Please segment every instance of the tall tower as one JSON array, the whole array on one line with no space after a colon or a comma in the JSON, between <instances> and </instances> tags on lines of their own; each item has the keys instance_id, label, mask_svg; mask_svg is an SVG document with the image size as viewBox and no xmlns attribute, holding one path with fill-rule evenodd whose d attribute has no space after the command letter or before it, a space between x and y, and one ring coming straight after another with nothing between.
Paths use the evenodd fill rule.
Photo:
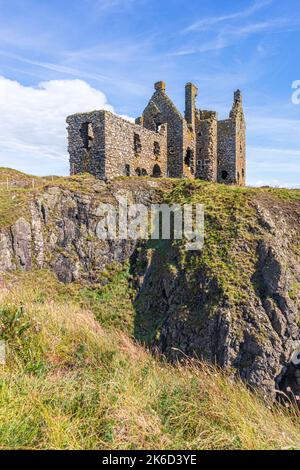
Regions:
<instances>
[{"instance_id":1,"label":"tall tower","mask_svg":"<svg viewBox=\"0 0 300 470\"><path fill-rule=\"evenodd\" d=\"M234 184L244 186L246 181L246 127L242 101L242 95L240 90L237 90L234 94L234 100L232 108L230 112L229 118L218 122L218 182L226 184Z\"/></svg>"},{"instance_id":2,"label":"tall tower","mask_svg":"<svg viewBox=\"0 0 300 470\"><path fill-rule=\"evenodd\" d=\"M234 100L231 112L230 113L230 117L233 123L235 130L235 168L236 184L244 186L246 182L246 127L244 113L243 111L242 94L240 90L234 91Z\"/></svg>"},{"instance_id":3,"label":"tall tower","mask_svg":"<svg viewBox=\"0 0 300 470\"><path fill-rule=\"evenodd\" d=\"M196 178L199 178L210 181L217 181L217 113L213 111L199 110L198 115L197 113L198 118L196 121L196 170L195 174Z\"/></svg>"},{"instance_id":4,"label":"tall tower","mask_svg":"<svg viewBox=\"0 0 300 470\"><path fill-rule=\"evenodd\" d=\"M196 100L198 92L198 91L197 87L193 84L191 83L187 83L185 87L185 117L186 121L190 127L194 130L195 130L195 122Z\"/></svg>"}]
</instances>

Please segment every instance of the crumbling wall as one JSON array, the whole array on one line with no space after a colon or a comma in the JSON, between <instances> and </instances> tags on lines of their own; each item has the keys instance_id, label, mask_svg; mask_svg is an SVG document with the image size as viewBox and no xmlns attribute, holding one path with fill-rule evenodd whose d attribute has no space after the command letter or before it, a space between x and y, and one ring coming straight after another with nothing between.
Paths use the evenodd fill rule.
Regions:
<instances>
[{"instance_id":1,"label":"crumbling wall","mask_svg":"<svg viewBox=\"0 0 300 470\"><path fill-rule=\"evenodd\" d=\"M107 111L94 111L96 112L72 115L67 118L68 126L70 165L71 174L88 172L99 178L122 176L144 176L148 175L167 176L167 147L166 126L162 126L159 132L153 132L141 126L125 120Z\"/></svg>"},{"instance_id":2,"label":"crumbling wall","mask_svg":"<svg viewBox=\"0 0 300 470\"><path fill-rule=\"evenodd\" d=\"M195 178L196 154L196 146L195 133L188 126L184 126L183 131L183 149L184 155L182 171L182 177L189 178Z\"/></svg>"},{"instance_id":3,"label":"crumbling wall","mask_svg":"<svg viewBox=\"0 0 300 470\"><path fill-rule=\"evenodd\" d=\"M196 86L191 83L187 83L185 87L185 116L183 132L183 147L184 151L183 170L183 177L191 178L195 177L196 159L196 136L195 132L196 124L196 101L198 90Z\"/></svg>"},{"instance_id":4,"label":"crumbling wall","mask_svg":"<svg viewBox=\"0 0 300 470\"><path fill-rule=\"evenodd\" d=\"M162 126L158 132L151 131L137 124L134 124L106 111L105 116L105 152L106 158L105 171L107 177L113 177L117 175L145 176L148 175L153 176L153 170L158 171L154 176L158 176L167 177L167 126ZM127 172L129 168L129 175Z\"/></svg>"},{"instance_id":5,"label":"crumbling wall","mask_svg":"<svg viewBox=\"0 0 300 470\"><path fill-rule=\"evenodd\" d=\"M161 124L168 123L167 138L168 153L167 158L168 176L173 177L182 177L183 173L184 145L184 139L188 131L186 121L165 92L165 86L164 82L157 82L155 85L155 91L143 113L142 120L144 127L152 131L157 129Z\"/></svg>"},{"instance_id":6,"label":"crumbling wall","mask_svg":"<svg viewBox=\"0 0 300 470\"><path fill-rule=\"evenodd\" d=\"M186 84L185 89L185 119L187 123L190 127L192 131L195 131L195 126L196 104L196 99L198 94L198 90L196 86L190 82Z\"/></svg>"},{"instance_id":7,"label":"crumbling wall","mask_svg":"<svg viewBox=\"0 0 300 470\"><path fill-rule=\"evenodd\" d=\"M99 178L105 178L105 142L104 121L105 111L96 111L98 112L82 113L75 114L67 118L68 144L68 149L70 156L70 175L74 174L88 172Z\"/></svg>"},{"instance_id":8,"label":"crumbling wall","mask_svg":"<svg viewBox=\"0 0 300 470\"><path fill-rule=\"evenodd\" d=\"M225 119L227 120L218 121L217 130L217 151L218 165L217 178L218 182L226 184L236 184L236 164L235 166L236 159L235 155L236 147L236 133L235 126L234 122L230 119Z\"/></svg>"},{"instance_id":9,"label":"crumbling wall","mask_svg":"<svg viewBox=\"0 0 300 470\"><path fill-rule=\"evenodd\" d=\"M218 122L218 182L228 184L234 184L245 185L246 173L246 129L242 103L242 98L241 93L238 89L234 94L234 102L228 119Z\"/></svg>"},{"instance_id":10,"label":"crumbling wall","mask_svg":"<svg viewBox=\"0 0 300 470\"><path fill-rule=\"evenodd\" d=\"M217 115L214 111L196 110L197 87L191 83L187 83L185 90L185 119L165 92L165 83L160 81L155 84L155 91L141 117L137 118L135 124L129 122L107 111L98 111L70 116L67 120L68 125L70 163L70 174L85 172L89 172L99 178L138 175L166 176L178 178L199 178L220 183L245 185L246 175L246 130L241 93L238 89L234 95L234 102L228 119L217 121Z\"/></svg>"},{"instance_id":11,"label":"crumbling wall","mask_svg":"<svg viewBox=\"0 0 300 470\"><path fill-rule=\"evenodd\" d=\"M246 179L246 127L242 103L242 97L241 93L238 89L234 95L234 103L230 115L235 124L236 134L236 143L235 147L236 161L236 183L240 185L245 185Z\"/></svg>"},{"instance_id":12,"label":"crumbling wall","mask_svg":"<svg viewBox=\"0 0 300 470\"><path fill-rule=\"evenodd\" d=\"M217 179L217 112L202 110L197 114L196 125L196 167L195 174L196 178L199 178L210 181L216 181Z\"/></svg>"}]
</instances>

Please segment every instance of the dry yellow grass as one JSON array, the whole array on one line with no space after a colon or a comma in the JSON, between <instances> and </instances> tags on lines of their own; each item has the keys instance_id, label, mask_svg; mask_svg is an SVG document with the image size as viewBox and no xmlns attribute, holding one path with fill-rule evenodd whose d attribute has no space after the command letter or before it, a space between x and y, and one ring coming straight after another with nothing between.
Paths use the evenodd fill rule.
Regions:
<instances>
[{"instance_id":1,"label":"dry yellow grass","mask_svg":"<svg viewBox=\"0 0 300 470\"><path fill-rule=\"evenodd\" d=\"M4 282L0 300L1 336L5 335L8 347L7 364L0 369L0 436L1 448L78 449L269 449L300 448L300 426L297 414L264 403L241 383L232 382L227 375L211 366L194 361L184 365L173 366L158 358L153 357L125 333L113 328L105 329L96 320L92 311L78 305L68 288L60 285L51 275L41 271L33 288L32 274L17 276ZM48 294L44 297L45 284Z\"/></svg>"}]
</instances>

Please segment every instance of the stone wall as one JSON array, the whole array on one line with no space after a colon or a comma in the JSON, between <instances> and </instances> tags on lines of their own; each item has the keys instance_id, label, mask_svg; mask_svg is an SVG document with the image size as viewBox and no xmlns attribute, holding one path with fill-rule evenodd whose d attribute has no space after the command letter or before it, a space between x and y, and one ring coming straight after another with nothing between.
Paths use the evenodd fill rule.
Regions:
<instances>
[{"instance_id":1,"label":"stone wall","mask_svg":"<svg viewBox=\"0 0 300 470\"><path fill-rule=\"evenodd\" d=\"M184 147L184 141L186 134L188 131L186 121L165 92L165 86L164 82L159 82L155 84L155 91L143 113L142 119L144 127L150 130L156 130L161 124L168 123L167 136L168 154L167 158L168 176L173 177L182 177L183 173Z\"/></svg>"},{"instance_id":2,"label":"stone wall","mask_svg":"<svg viewBox=\"0 0 300 470\"><path fill-rule=\"evenodd\" d=\"M154 166L160 173L155 176L167 177L167 125L161 126L159 132L150 131L139 125L131 123L111 113L105 112L105 134L106 160L105 169L107 177L112 177L118 175L138 175L136 176L147 175L153 175ZM126 165L129 165L129 174L126 173Z\"/></svg>"},{"instance_id":3,"label":"stone wall","mask_svg":"<svg viewBox=\"0 0 300 470\"><path fill-rule=\"evenodd\" d=\"M236 168L235 164L236 158L235 159L236 140L235 123L230 119L225 119L227 120L218 121L217 130L217 144L218 166L217 178L218 182L226 184L236 184Z\"/></svg>"},{"instance_id":4,"label":"stone wall","mask_svg":"<svg viewBox=\"0 0 300 470\"><path fill-rule=\"evenodd\" d=\"M67 120L68 124L70 161L71 167L71 174L87 171L99 178L122 176L144 176L148 175L161 176L167 176L167 141L166 126L162 126L159 132L150 131L139 125L125 120L107 111L96 111L91 113L86 113L70 116Z\"/></svg>"},{"instance_id":5,"label":"stone wall","mask_svg":"<svg viewBox=\"0 0 300 470\"><path fill-rule=\"evenodd\" d=\"M196 156L196 143L195 134L190 127L184 125L183 136L183 149L184 153L183 164L182 177L189 178L195 178Z\"/></svg>"},{"instance_id":6,"label":"stone wall","mask_svg":"<svg viewBox=\"0 0 300 470\"><path fill-rule=\"evenodd\" d=\"M196 178L199 178L210 181L217 181L217 112L202 110L197 114L196 125L196 169L195 174Z\"/></svg>"},{"instance_id":7,"label":"stone wall","mask_svg":"<svg viewBox=\"0 0 300 470\"><path fill-rule=\"evenodd\" d=\"M198 92L198 91L197 87L193 84L191 83L187 83L185 89L185 119L187 123L191 128L194 132L195 128L195 124L196 104L196 100Z\"/></svg>"},{"instance_id":8,"label":"stone wall","mask_svg":"<svg viewBox=\"0 0 300 470\"><path fill-rule=\"evenodd\" d=\"M141 117L137 118L135 124L125 120L107 111L97 111L70 116L67 120L68 124L70 167L71 174L89 172L98 178L139 175L166 176L178 178L197 178L229 184L245 185L246 173L246 130L241 93L238 89L234 95L234 102L228 119L217 121L216 111L196 110L197 87L189 82L185 88L185 118L166 94L165 82L160 81L155 84L155 91Z\"/></svg>"},{"instance_id":9,"label":"stone wall","mask_svg":"<svg viewBox=\"0 0 300 470\"><path fill-rule=\"evenodd\" d=\"M246 173L246 129L242 103L242 98L241 93L238 89L234 94L234 102L231 110L229 119L218 122L218 182L228 184L232 184L245 185Z\"/></svg>"},{"instance_id":10,"label":"stone wall","mask_svg":"<svg viewBox=\"0 0 300 470\"><path fill-rule=\"evenodd\" d=\"M104 129L105 111L95 111L95 112L75 114L67 118L68 142L68 149L70 156L70 175L74 174L88 172L99 178L105 178L105 140Z\"/></svg>"},{"instance_id":11,"label":"stone wall","mask_svg":"<svg viewBox=\"0 0 300 470\"><path fill-rule=\"evenodd\" d=\"M240 185L245 185L246 179L246 128L244 115L243 111L241 91L237 90L234 95L234 103L230 115L231 119L235 122L236 136L236 146L235 150L236 158L236 183Z\"/></svg>"}]
</instances>

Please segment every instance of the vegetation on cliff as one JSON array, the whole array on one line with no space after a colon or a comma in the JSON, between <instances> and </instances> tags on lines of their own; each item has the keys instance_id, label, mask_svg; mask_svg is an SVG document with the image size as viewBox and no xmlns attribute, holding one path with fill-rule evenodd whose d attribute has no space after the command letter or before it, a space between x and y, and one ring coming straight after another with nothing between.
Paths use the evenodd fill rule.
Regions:
<instances>
[{"instance_id":1,"label":"vegetation on cliff","mask_svg":"<svg viewBox=\"0 0 300 470\"><path fill-rule=\"evenodd\" d=\"M298 412L275 405L250 391L239 379L233 380L232 368L245 372L243 379L274 387L274 376L287 349L298 331L295 320L300 299L299 258L300 254L299 221L300 191L268 188L237 188L198 181L142 178L119 178L105 185L88 175L65 178L35 178L3 168L0 172L0 229L3 235L0 253L14 271L1 274L0 305L0 339L7 342L7 362L0 366L0 444L1 448L150 449L259 449L300 448ZM201 252L185 252L179 242L160 241L143 244L128 252L123 262L118 262L120 246L98 248L89 230L88 220L95 208L94 199L112 202L112 194L119 190L128 191L135 200L153 202L148 196L170 203L202 203L205 207L205 246ZM38 237L46 269L37 270L36 258L31 257L31 271L25 272L16 263L17 258L28 260L31 246L30 231L17 233L17 245L9 229L20 217L39 228ZM194 358L202 350L211 362L227 353L226 371ZM58 281L51 269L60 274L69 273L75 265L80 274L75 282L65 284ZM45 205L43 215L33 217L28 206L34 200ZM99 269L94 258L103 254L104 261ZM47 242L55 237L50 251ZM256 375L262 371L269 376ZM184 357L186 363L177 362Z\"/></svg>"}]
</instances>

